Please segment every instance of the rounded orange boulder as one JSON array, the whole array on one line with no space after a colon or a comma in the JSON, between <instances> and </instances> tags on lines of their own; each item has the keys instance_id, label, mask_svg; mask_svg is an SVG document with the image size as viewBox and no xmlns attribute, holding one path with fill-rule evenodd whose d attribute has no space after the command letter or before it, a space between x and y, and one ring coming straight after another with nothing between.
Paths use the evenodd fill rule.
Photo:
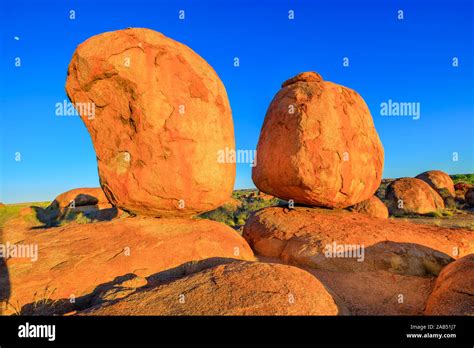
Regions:
<instances>
[{"instance_id":1,"label":"rounded orange boulder","mask_svg":"<svg viewBox=\"0 0 474 348\"><path fill-rule=\"evenodd\" d=\"M111 203L124 210L138 214L164 217L171 216L188 216L214 209L228 200L232 192L235 176L235 163L222 163L218 160L220 152L235 147L233 124L230 106L224 86L211 66L190 48L150 29L133 28L100 34L88 39L77 47L69 66L66 87L67 94L78 111L91 136L96 153L101 186Z\"/></svg>"},{"instance_id":2,"label":"rounded orange boulder","mask_svg":"<svg viewBox=\"0 0 474 348\"><path fill-rule=\"evenodd\" d=\"M390 183L386 190L386 203L391 215L420 214L425 214L434 212L445 207L443 200L439 194L429 185L423 180L415 178L401 178Z\"/></svg>"},{"instance_id":3,"label":"rounded orange boulder","mask_svg":"<svg viewBox=\"0 0 474 348\"><path fill-rule=\"evenodd\" d=\"M384 203L376 196L369 197L369 199L359 203L358 203L349 209L353 211L371 216L371 217L384 218L388 218L388 210Z\"/></svg>"},{"instance_id":4,"label":"rounded orange boulder","mask_svg":"<svg viewBox=\"0 0 474 348\"><path fill-rule=\"evenodd\" d=\"M380 184L383 167L384 154L382 145L374 126L370 111L361 96L351 89L329 82L324 81L320 75L314 72L304 72L285 82L269 106L261 132L257 148L257 162L252 173L253 181L260 191L287 200L310 205L344 208L366 200L374 194Z\"/></svg>"},{"instance_id":5,"label":"rounded orange boulder","mask_svg":"<svg viewBox=\"0 0 474 348\"><path fill-rule=\"evenodd\" d=\"M451 196L455 196L455 191L454 184L452 180L449 175L444 172L437 170L430 171L424 172L415 177L422 180L429 184L429 185L441 195L443 193L443 189L447 191Z\"/></svg>"},{"instance_id":6,"label":"rounded orange boulder","mask_svg":"<svg viewBox=\"0 0 474 348\"><path fill-rule=\"evenodd\" d=\"M443 269L437 278L435 286L427 302L425 312L426 315L461 315L470 316L474 315L474 254L470 254L453 262Z\"/></svg>"}]
</instances>

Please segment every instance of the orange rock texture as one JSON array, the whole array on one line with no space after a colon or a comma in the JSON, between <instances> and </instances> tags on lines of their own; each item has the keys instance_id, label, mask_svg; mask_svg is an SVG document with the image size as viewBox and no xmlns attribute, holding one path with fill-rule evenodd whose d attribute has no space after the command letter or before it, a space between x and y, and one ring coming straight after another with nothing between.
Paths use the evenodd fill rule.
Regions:
<instances>
[{"instance_id":1,"label":"orange rock texture","mask_svg":"<svg viewBox=\"0 0 474 348\"><path fill-rule=\"evenodd\" d=\"M4 235L4 240L13 243L38 246L38 258L35 262L25 258L11 258L6 260L7 273L0 272L5 278L0 280L0 288L10 287L9 302L17 307L34 302L43 292L51 300L75 298L91 294L97 286L111 281L116 277L132 274L142 277L146 277L162 271L169 270L187 263L212 258L254 260L253 252L244 239L228 226L213 221L201 219L185 219L123 218L107 222L101 222L89 224L78 224L44 230L40 233L18 236L23 240L14 240Z\"/></svg>"},{"instance_id":2,"label":"orange rock texture","mask_svg":"<svg viewBox=\"0 0 474 348\"><path fill-rule=\"evenodd\" d=\"M228 200L232 192L235 176L235 163L218 163L218 153L226 148L235 148L233 124L230 106L224 86L211 66L202 58L188 47L152 30L135 28L99 34L87 40L78 46L69 65L66 90L70 99L81 113L81 117L91 135L97 157L101 185L110 202L119 208L136 214L165 217L176 216L188 216L214 209Z\"/></svg>"},{"instance_id":3,"label":"orange rock texture","mask_svg":"<svg viewBox=\"0 0 474 348\"><path fill-rule=\"evenodd\" d=\"M257 148L257 164L253 169L252 178L259 190L279 198L309 205L344 208L368 199L376 192L381 180L384 156L382 145L375 129L369 109L360 95L353 90L331 82L324 81L319 74L312 72L304 72L285 82L269 106L261 132Z\"/></svg>"},{"instance_id":4,"label":"orange rock texture","mask_svg":"<svg viewBox=\"0 0 474 348\"><path fill-rule=\"evenodd\" d=\"M369 199L359 203L358 203L349 209L353 211L371 216L372 217L384 218L388 218L388 210L384 203L376 196L369 197Z\"/></svg>"},{"instance_id":5,"label":"orange rock texture","mask_svg":"<svg viewBox=\"0 0 474 348\"><path fill-rule=\"evenodd\" d=\"M221 265L196 273L161 286L146 288L116 302L112 302L108 305L101 305L81 313L87 315L337 315L339 310L332 297L320 282L306 271L291 266L274 264L242 262L236 262L228 264Z\"/></svg>"},{"instance_id":6,"label":"orange rock texture","mask_svg":"<svg viewBox=\"0 0 474 348\"><path fill-rule=\"evenodd\" d=\"M251 216L244 227L243 235L257 255L279 258L286 263L333 271L353 272L382 270L405 275L438 275L442 268L457 258L474 252L474 241L471 231L464 229L451 229L405 222L398 220L373 218L366 215L340 210L316 208L297 207L290 209L279 207L270 207L258 211Z\"/></svg>"},{"instance_id":7,"label":"orange rock texture","mask_svg":"<svg viewBox=\"0 0 474 348\"><path fill-rule=\"evenodd\" d=\"M429 185L423 180L415 178L401 178L390 183L386 190L386 201L390 214L394 215L415 214L424 214L434 212L445 207L443 200L439 194Z\"/></svg>"},{"instance_id":8,"label":"orange rock texture","mask_svg":"<svg viewBox=\"0 0 474 348\"><path fill-rule=\"evenodd\" d=\"M435 287L427 302L425 314L430 315L474 315L474 254L470 254L452 263L443 269L436 281Z\"/></svg>"},{"instance_id":9,"label":"orange rock texture","mask_svg":"<svg viewBox=\"0 0 474 348\"><path fill-rule=\"evenodd\" d=\"M427 183L435 190L441 195L443 189L447 190L451 196L455 196L454 184L452 180L449 175L444 172L437 170L432 170L420 174L415 177L422 180Z\"/></svg>"}]
</instances>

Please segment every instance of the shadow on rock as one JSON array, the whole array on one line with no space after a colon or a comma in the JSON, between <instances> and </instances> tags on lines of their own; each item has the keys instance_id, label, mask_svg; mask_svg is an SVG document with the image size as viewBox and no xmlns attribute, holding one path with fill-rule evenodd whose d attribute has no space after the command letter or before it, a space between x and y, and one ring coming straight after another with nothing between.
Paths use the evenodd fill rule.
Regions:
<instances>
[{"instance_id":1,"label":"shadow on rock","mask_svg":"<svg viewBox=\"0 0 474 348\"><path fill-rule=\"evenodd\" d=\"M243 260L216 257L202 260L188 262L176 267L160 272L156 273L145 278L132 273L128 273L121 276L116 277L111 281L98 285L90 294L75 298L66 298L55 300L47 298L47 290L36 300L21 307L17 314L20 315L40 315L38 316L62 315L73 313L106 303L111 304L139 291L166 284L176 280L218 265L230 263Z\"/></svg>"},{"instance_id":2,"label":"shadow on rock","mask_svg":"<svg viewBox=\"0 0 474 348\"><path fill-rule=\"evenodd\" d=\"M10 280L8 268L4 259L0 257L0 315L3 315L3 313L10 297L11 291Z\"/></svg>"}]
</instances>

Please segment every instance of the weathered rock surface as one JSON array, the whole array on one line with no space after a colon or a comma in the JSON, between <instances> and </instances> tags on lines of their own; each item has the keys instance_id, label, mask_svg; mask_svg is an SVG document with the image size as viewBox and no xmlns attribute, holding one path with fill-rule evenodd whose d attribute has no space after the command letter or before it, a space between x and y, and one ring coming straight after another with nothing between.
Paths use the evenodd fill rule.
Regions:
<instances>
[{"instance_id":1,"label":"weathered rock surface","mask_svg":"<svg viewBox=\"0 0 474 348\"><path fill-rule=\"evenodd\" d=\"M284 83L269 106L261 132L257 148L257 163L252 172L253 181L259 190L279 198L309 205L344 208L368 199L374 194L380 184L383 166L383 148L374 126L370 111L361 96L351 89L323 80L319 73L307 72L298 75Z\"/></svg>"},{"instance_id":2,"label":"weathered rock surface","mask_svg":"<svg viewBox=\"0 0 474 348\"><path fill-rule=\"evenodd\" d=\"M292 266L254 262L235 262L211 268L160 286L145 288L119 300L100 305L80 313L86 315L334 315L338 314L338 309L332 297L320 282L308 272Z\"/></svg>"},{"instance_id":3,"label":"weathered rock surface","mask_svg":"<svg viewBox=\"0 0 474 348\"><path fill-rule=\"evenodd\" d=\"M337 272L318 269L313 269L309 271L316 276L318 280L322 282L324 286L340 299L351 315L422 315L426 302L434 284L434 278L409 275L402 275L383 270L373 271L351 272Z\"/></svg>"},{"instance_id":4,"label":"weathered rock surface","mask_svg":"<svg viewBox=\"0 0 474 348\"><path fill-rule=\"evenodd\" d=\"M152 30L135 28L104 33L90 38L78 46L69 66L66 87L67 94L78 110L82 109L81 117L91 135L97 157L101 185L110 202L123 210L138 214L164 217L177 216L187 216L214 209L224 203L231 195L235 177L235 163L218 163L218 151L235 148L232 115L225 88L217 75L208 63L188 47ZM94 105L93 113L88 109L84 106Z\"/></svg>"},{"instance_id":5,"label":"weathered rock surface","mask_svg":"<svg viewBox=\"0 0 474 348\"><path fill-rule=\"evenodd\" d=\"M425 314L430 315L474 315L474 254L470 254L452 263L443 269L436 281L435 287L427 302Z\"/></svg>"},{"instance_id":6,"label":"weathered rock surface","mask_svg":"<svg viewBox=\"0 0 474 348\"><path fill-rule=\"evenodd\" d=\"M444 172L437 170L430 170L432 171L427 171L416 176L416 178L423 180L427 183L435 190L441 195L441 190L446 189L453 197L455 194L454 184L449 175Z\"/></svg>"},{"instance_id":7,"label":"weathered rock surface","mask_svg":"<svg viewBox=\"0 0 474 348\"><path fill-rule=\"evenodd\" d=\"M437 275L442 268L458 257L474 252L474 239L470 230L450 229L404 222L391 219L380 219L353 212L316 208L296 207L290 210L282 207L269 207L254 213L248 220L244 228L243 235L257 254L272 257L277 257L287 263L331 271L357 272L382 270L405 275Z\"/></svg>"},{"instance_id":8,"label":"weathered rock surface","mask_svg":"<svg viewBox=\"0 0 474 348\"><path fill-rule=\"evenodd\" d=\"M388 218L388 210L384 203L376 196L369 197L369 199L359 203L358 203L349 209L353 211L371 216L371 217L384 218Z\"/></svg>"},{"instance_id":9,"label":"weathered rock surface","mask_svg":"<svg viewBox=\"0 0 474 348\"><path fill-rule=\"evenodd\" d=\"M11 240L8 234L3 235L3 241L28 245L38 245L38 260L33 262L30 258L11 258L6 260L7 272L0 272L0 288L10 288L9 302L16 307L31 303L44 293L49 300L76 298L91 294L97 286L112 281L117 277L132 274L141 277L147 277L158 272L169 271L186 263L206 259L231 259L254 260L253 253L246 241L231 228L213 221L201 219L182 219L122 218L113 221L29 231L28 235L22 234L20 240Z\"/></svg>"},{"instance_id":10,"label":"weathered rock surface","mask_svg":"<svg viewBox=\"0 0 474 348\"><path fill-rule=\"evenodd\" d=\"M62 193L55 198L48 208L53 209L59 209L71 207L90 206L99 206L110 205L108 200L101 188L76 188Z\"/></svg>"},{"instance_id":11,"label":"weathered rock surface","mask_svg":"<svg viewBox=\"0 0 474 348\"><path fill-rule=\"evenodd\" d=\"M390 183L386 190L386 204L391 215L420 214L426 214L445 208L443 200L440 195L423 180L414 178L401 178Z\"/></svg>"}]
</instances>

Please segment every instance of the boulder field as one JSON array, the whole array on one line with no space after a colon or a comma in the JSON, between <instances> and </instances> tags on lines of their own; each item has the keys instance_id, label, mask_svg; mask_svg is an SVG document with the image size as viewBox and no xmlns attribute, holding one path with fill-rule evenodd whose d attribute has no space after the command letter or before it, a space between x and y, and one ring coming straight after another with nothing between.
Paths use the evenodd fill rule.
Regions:
<instances>
[{"instance_id":1,"label":"boulder field","mask_svg":"<svg viewBox=\"0 0 474 348\"><path fill-rule=\"evenodd\" d=\"M217 158L218 152L226 148L235 149L234 130L230 106L224 86L211 66L202 58L188 47L150 29L135 28L104 33L91 37L77 47L69 66L66 85L67 94L80 113L92 139L97 158L101 186L110 202L116 207L134 214L163 217L188 216L215 209L224 203L231 195L235 178L235 163L218 163ZM94 113L84 112L83 105L93 105Z\"/></svg>"},{"instance_id":2,"label":"boulder field","mask_svg":"<svg viewBox=\"0 0 474 348\"><path fill-rule=\"evenodd\" d=\"M317 278L330 292L335 300L343 305L351 315L423 315L428 298L438 298L437 291L430 295L435 285L443 281L443 272L459 262L454 260L474 252L474 239L471 231L462 229L451 229L405 222L400 220L375 218L361 213L333 209L302 207L297 206L292 209L281 207L269 207L252 214L244 227L243 235L254 251L257 258L263 261L290 264L306 270ZM473 292L472 282L467 280L460 285L464 292ZM451 311L441 306L436 310L438 314L447 314ZM469 299L469 295L464 295L461 307L465 309ZM431 308L435 308L440 301L433 300Z\"/></svg>"},{"instance_id":3,"label":"boulder field","mask_svg":"<svg viewBox=\"0 0 474 348\"><path fill-rule=\"evenodd\" d=\"M386 189L386 205L374 195L381 182L384 152L369 110L361 96L351 89L325 80L316 72L304 72L284 82L268 108L257 146L258 161L252 171L252 179L260 191L258 197L268 201L278 198L298 203L296 207L273 206L251 214L243 229L243 237L224 224L191 216L226 205L229 209L243 209L246 205L231 198L235 175L235 163L219 163L218 152L235 147L232 115L225 88L212 67L188 47L152 30L137 28L99 34L78 45L68 68L66 91L89 132L96 152L101 188L74 189L57 196L48 209L33 207L39 213L49 210L69 212L71 202L81 212L84 207L110 206L118 211L92 220L113 219L108 222L53 224L32 228L23 215L0 230L1 241L15 247L36 248L36 258L10 257L0 264L0 302L8 301L5 314L154 315L378 315L472 314L474 239L470 230L442 228L387 219L388 215L433 213L445 207L446 191L453 200L455 187L447 174L437 171L424 172L417 177L396 179ZM472 205L473 188L465 190L465 201Z\"/></svg>"}]
</instances>

